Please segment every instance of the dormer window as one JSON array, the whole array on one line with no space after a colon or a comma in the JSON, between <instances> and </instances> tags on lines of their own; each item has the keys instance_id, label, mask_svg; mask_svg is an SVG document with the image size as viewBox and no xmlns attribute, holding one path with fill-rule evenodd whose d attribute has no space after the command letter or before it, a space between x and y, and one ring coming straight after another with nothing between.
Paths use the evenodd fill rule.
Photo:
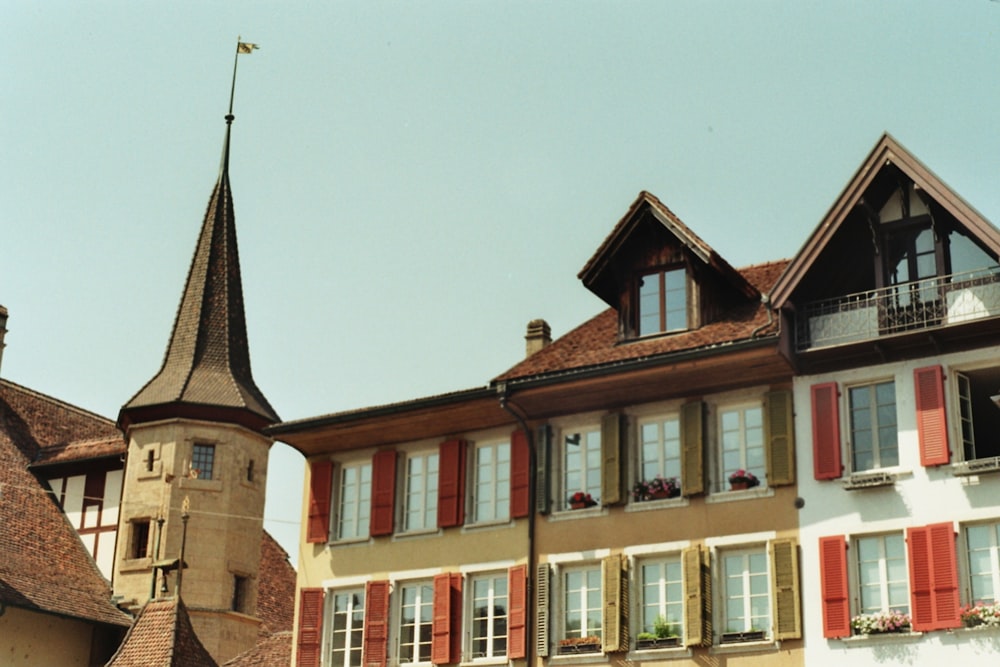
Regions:
<instances>
[{"instance_id":1,"label":"dormer window","mask_svg":"<svg viewBox=\"0 0 1000 667\"><path fill-rule=\"evenodd\" d=\"M688 302L686 272L683 267L655 271L641 275L638 284L638 333L642 336L685 330L689 328L688 315Z\"/></svg>"}]
</instances>

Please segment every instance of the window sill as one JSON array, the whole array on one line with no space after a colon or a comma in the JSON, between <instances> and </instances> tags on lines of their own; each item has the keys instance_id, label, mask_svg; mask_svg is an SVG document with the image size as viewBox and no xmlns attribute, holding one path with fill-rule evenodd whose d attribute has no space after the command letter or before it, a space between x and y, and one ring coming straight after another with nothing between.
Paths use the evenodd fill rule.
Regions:
<instances>
[{"instance_id":1,"label":"window sill","mask_svg":"<svg viewBox=\"0 0 1000 667\"><path fill-rule=\"evenodd\" d=\"M951 465L951 471L954 476L972 476L1000 471L1000 457L989 457L991 458L975 459L967 461L956 462Z\"/></svg>"},{"instance_id":2,"label":"window sill","mask_svg":"<svg viewBox=\"0 0 1000 667\"><path fill-rule=\"evenodd\" d=\"M607 509L598 505L590 508L572 509L564 508L552 513L548 517L549 521L557 521L578 519L587 518L592 518L598 516L607 515Z\"/></svg>"},{"instance_id":3,"label":"window sill","mask_svg":"<svg viewBox=\"0 0 1000 667\"><path fill-rule=\"evenodd\" d=\"M467 524L462 526L462 533L471 532L475 532L493 529L514 527L515 522L509 519Z\"/></svg>"},{"instance_id":4,"label":"window sill","mask_svg":"<svg viewBox=\"0 0 1000 667\"><path fill-rule=\"evenodd\" d=\"M655 500L639 501L632 501L625 505L624 512L641 512L654 510L687 507L691 504L689 498L680 496L672 498Z\"/></svg>"},{"instance_id":5,"label":"window sill","mask_svg":"<svg viewBox=\"0 0 1000 667\"><path fill-rule=\"evenodd\" d=\"M657 660L690 658L694 655L691 649L683 646L676 646L674 647L634 648L628 655L625 662L656 659Z\"/></svg>"},{"instance_id":6,"label":"window sill","mask_svg":"<svg viewBox=\"0 0 1000 667\"><path fill-rule=\"evenodd\" d=\"M327 543L327 547L344 547L351 546L368 545L372 543L372 538L369 536L363 536L365 537L338 539L339 540L333 540Z\"/></svg>"},{"instance_id":7,"label":"window sill","mask_svg":"<svg viewBox=\"0 0 1000 667\"><path fill-rule=\"evenodd\" d=\"M127 559L123 561L120 567L120 572L129 572L148 571L152 569L152 557L143 557L145 558Z\"/></svg>"},{"instance_id":8,"label":"window sill","mask_svg":"<svg viewBox=\"0 0 1000 667\"><path fill-rule=\"evenodd\" d=\"M721 655L743 653L755 653L772 652L780 650L781 645L779 641L768 639L767 640L743 642L733 642L722 644L715 644L709 649L709 654L714 655Z\"/></svg>"},{"instance_id":9,"label":"window sill","mask_svg":"<svg viewBox=\"0 0 1000 667\"><path fill-rule=\"evenodd\" d=\"M489 658L483 657L460 662L460 667L469 667L487 665L507 665L509 660L505 657L495 657Z\"/></svg>"},{"instance_id":10,"label":"window sill","mask_svg":"<svg viewBox=\"0 0 1000 667\"><path fill-rule=\"evenodd\" d=\"M738 501L769 497L773 497L775 493L774 489L770 487L759 486L748 489L733 491L732 490L713 493L706 496L705 503L710 504Z\"/></svg>"},{"instance_id":11,"label":"window sill","mask_svg":"<svg viewBox=\"0 0 1000 667\"><path fill-rule=\"evenodd\" d=\"M558 651L560 647L556 647L556 651L548 657L549 664L564 664L568 663L585 664L607 664L608 660L608 656L601 651L573 653L562 653Z\"/></svg>"},{"instance_id":12,"label":"window sill","mask_svg":"<svg viewBox=\"0 0 1000 667\"><path fill-rule=\"evenodd\" d=\"M856 635L841 639L841 641L844 645L849 647L870 646L877 644L898 643L903 643L920 640L924 633L920 632L897 632L895 633L876 633L865 635Z\"/></svg>"},{"instance_id":13,"label":"window sill","mask_svg":"<svg viewBox=\"0 0 1000 667\"><path fill-rule=\"evenodd\" d=\"M411 530L413 531L393 533L392 538L392 542L431 537L437 537L443 533L442 529L434 528L436 529Z\"/></svg>"},{"instance_id":14,"label":"window sill","mask_svg":"<svg viewBox=\"0 0 1000 667\"><path fill-rule=\"evenodd\" d=\"M842 483L845 490L858 490L881 487L892 486L902 477L913 475L910 471L906 470L892 469L883 469L853 473L847 476Z\"/></svg>"}]
</instances>

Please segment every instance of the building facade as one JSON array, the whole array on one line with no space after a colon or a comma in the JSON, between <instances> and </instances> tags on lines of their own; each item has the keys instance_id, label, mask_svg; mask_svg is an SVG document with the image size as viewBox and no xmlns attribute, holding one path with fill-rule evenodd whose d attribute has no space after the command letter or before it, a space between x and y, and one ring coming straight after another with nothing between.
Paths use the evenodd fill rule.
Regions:
<instances>
[{"instance_id":1,"label":"building facade","mask_svg":"<svg viewBox=\"0 0 1000 667\"><path fill-rule=\"evenodd\" d=\"M806 503L799 516L805 592L806 664L948 663L975 653L997 655L1000 630L1000 491L998 431L1000 424L1000 233L887 134L877 145L776 286L772 298L782 318L787 353L799 371L795 379L796 429L800 446L799 490Z\"/></svg>"}]
</instances>

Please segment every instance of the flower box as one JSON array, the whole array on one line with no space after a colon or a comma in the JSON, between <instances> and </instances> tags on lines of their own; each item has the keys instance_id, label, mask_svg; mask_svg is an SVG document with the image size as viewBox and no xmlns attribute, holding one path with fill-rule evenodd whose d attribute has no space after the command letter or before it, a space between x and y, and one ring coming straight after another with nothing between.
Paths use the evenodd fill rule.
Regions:
<instances>
[{"instance_id":1,"label":"flower box","mask_svg":"<svg viewBox=\"0 0 1000 667\"><path fill-rule=\"evenodd\" d=\"M676 636L671 637L654 638L636 639L636 650L649 650L667 648L675 648L680 646L680 638Z\"/></svg>"},{"instance_id":2,"label":"flower box","mask_svg":"<svg viewBox=\"0 0 1000 667\"><path fill-rule=\"evenodd\" d=\"M573 509L581 509L598 505L596 501L592 498L591 494L579 491L570 496L567 501L570 508Z\"/></svg>"},{"instance_id":3,"label":"flower box","mask_svg":"<svg viewBox=\"0 0 1000 667\"><path fill-rule=\"evenodd\" d=\"M636 482L632 489L632 496L635 500L640 501L666 499L676 497L680 495L680 487L676 478L666 478L658 475L651 480L643 480Z\"/></svg>"},{"instance_id":4,"label":"flower box","mask_svg":"<svg viewBox=\"0 0 1000 667\"><path fill-rule=\"evenodd\" d=\"M744 490L758 486L760 483L759 479L751 472L741 469L729 475L729 481L731 490Z\"/></svg>"},{"instance_id":5,"label":"flower box","mask_svg":"<svg viewBox=\"0 0 1000 667\"><path fill-rule=\"evenodd\" d=\"M766 640L766 636L764 630L753 630L747 631L723 633L721 637L721 643L728 644L733 643L757 642Z\"/></svg>"},{"instance_id":6,"label":"flower box","mask_svg":"<svg viewBox=\"0 0 1000 667\"><path fill-rule=\"evenodd\" d=\"M558 653L561 655L568 654L597 653L601 652L601 641L599 637L595 636L587 636L583 637L575 637L565 638L559 641Z\"/></svg>"},{"instance_id":7,"label":"flower box","mask_svg":"<svg viewBox=\"0 0 1000 667\"><path fill-rule=\"evenodd\" d=\"M863 614L852 617L851 622L852 631L856 635L887 634L894 633L908 633L911 629L911 620L909 615L896 611L889 611L870 614Z\"/></svg>"}]
</instances>

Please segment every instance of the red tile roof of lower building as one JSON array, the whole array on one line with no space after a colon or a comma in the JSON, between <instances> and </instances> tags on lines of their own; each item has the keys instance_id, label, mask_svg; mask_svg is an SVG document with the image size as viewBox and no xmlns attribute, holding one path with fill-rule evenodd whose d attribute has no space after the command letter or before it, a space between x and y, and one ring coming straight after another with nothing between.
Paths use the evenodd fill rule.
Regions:
<instances>
[{"instance_id":1,"label":"red tile roof of lower building","mask_svg":"<svg viewBox=\"0 0 1000 667\"><path fill-rule=\"evenodd\" d=\"M267 531L263 531L262 538L259 582L257 597L257 616L262 622L262 632L273 633L292 630L293 625L296 582L296 572L291 564L287 553Z\"/></svg>"},{"instance_id":2,"label":"red tile roof of lower building","mask_svg":"<svg viewBox=\"0 0 1000 667\"><path fill-rule=\"evenodd\" d=\"M219 667L216 662L201 643L191 625L189 616L182 600L171 598L151 601L145 605L119 648L106 667Z\"/></svg>"},{"instance_id":3,"label":"red tile roof of lower building","mask_svg":"<svg viewBox=\"0 0 1000 667\"><path fill-rule=\"evenodd\" d=\"M290 630L273 634L259 641L255 647L224 663L223 667L286 667L291 664L292 642L293 634Z\"/></svg>"},{"instance_id":4,"label":"red tile roof of lower building","mask_svg":"<svg viewBox=\"0 0 1000 667\"><path fill-rule=\"evenodd\" d=\"M711 323L689 331L638 340L623 342L618 338L618 314L613 308L605 310L500 375L495 381L505 381L596 367L721 346L756 337L777 334L778 323L771 319L766 306L760 302L753 302L733 308ZM767 292L787 265L786 259L744 268L739 272L762 293Z\"/></svg>"}]
</instances>

